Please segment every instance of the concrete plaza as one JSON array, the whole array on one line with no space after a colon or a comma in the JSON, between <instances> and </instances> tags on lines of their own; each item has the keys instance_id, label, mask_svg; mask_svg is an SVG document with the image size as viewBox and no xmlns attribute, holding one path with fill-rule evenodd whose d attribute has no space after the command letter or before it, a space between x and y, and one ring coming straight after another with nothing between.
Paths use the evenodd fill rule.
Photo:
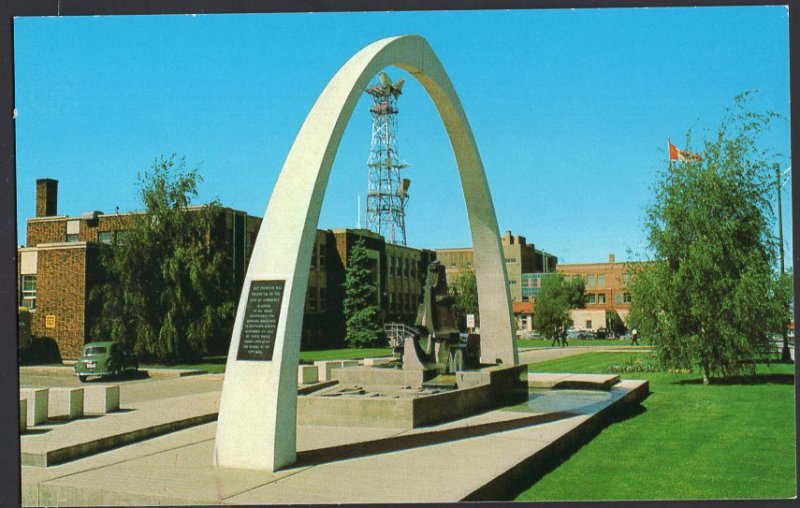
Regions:
<instances>
[{"instance_id":1,"label":"concrete plaza","mask_svg":"<svg viewBox=\"0 0 800 508\"><path fill-rule=\"evenodd\" d=\"M219 391L205 388L221 381L221 375L180 379L187 387L185 395L175 391L164 397L135 401L124 393L142 390L145 385L133 383L122 387L122 411L100 417L45 424L22 436L22 499L25 506L57 505L62 506L148 504L238 504L372 502L437 502L507 498L521 481L529 481L596 434L615 410L644 398L649 390L646 381L616 381L615 376L532 375L530 384L543 388L558 386L595 386L603 396L596 400L577 399L554 408L502 408L448 423L415 429L298 426L298 463L272 474L259 471L213 467L213 459ZM582 347L521 352L522 359L573 355L588 351Z\"/></svg>"}]
</instances>

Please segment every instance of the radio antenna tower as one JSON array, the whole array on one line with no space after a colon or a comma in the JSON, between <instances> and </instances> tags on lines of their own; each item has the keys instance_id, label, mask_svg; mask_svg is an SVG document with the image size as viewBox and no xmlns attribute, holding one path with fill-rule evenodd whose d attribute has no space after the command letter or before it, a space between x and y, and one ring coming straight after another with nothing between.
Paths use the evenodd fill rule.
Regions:
<instances>
[{"instance_id":1,"label":"radio antenna tower","mask_svg":"<svg viewBox=\"0 0 800 508\"><path fill-rule=\"evenodd\" d=\"M379 82L365 91L374 98L370 110L372 117L371 149L367 165L369 169L366 208L366 225L368 229L384 236L389 243L406 246L405 209L408 198L409 179L401 177L401 170L409 166L399 158L397 147L397 101L404 83L402 78L394 84L385 72L379 72Z\"/></svg>"}]
</instances>

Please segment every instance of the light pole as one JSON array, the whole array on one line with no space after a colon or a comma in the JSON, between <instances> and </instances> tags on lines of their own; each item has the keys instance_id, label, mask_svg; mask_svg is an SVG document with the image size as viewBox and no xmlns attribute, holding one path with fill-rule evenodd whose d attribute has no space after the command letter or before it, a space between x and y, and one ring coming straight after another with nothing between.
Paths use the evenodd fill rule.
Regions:
<instances>
[{"instance_id":1,"label":"light pole","mask_svg":"<svg viewBox=\"0 0 800 508\"><path fill-rule=\"evenodd\" d=\"M782 172L781 172L779 164L775 164L776 180L776 186L778 201L778 218L780 251L780 270L782 279L785 273L784 254L783 236L782 217L782 208L781 191L783 185L781 181L782 177L791 171L791 166ZM782 338L783 342L782 355L782 360L788 362L791 360L791 356L788 343L787 327L784 325L782 328Z\"/></svg>"}]
</instances>

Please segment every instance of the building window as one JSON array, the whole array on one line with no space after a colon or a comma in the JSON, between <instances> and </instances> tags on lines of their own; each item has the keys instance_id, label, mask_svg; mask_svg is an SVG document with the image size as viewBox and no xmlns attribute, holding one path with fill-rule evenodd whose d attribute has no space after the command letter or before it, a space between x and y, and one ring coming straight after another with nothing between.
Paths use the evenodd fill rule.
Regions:
<instances>
[{"instance_id":1,"label":"building window","mask_svg":"<svg viewBox=\"0 0 800 508\"><path fill-rule=\"evenodd\" d=\"M36 304L36 275L22 275L20 283L21 294L20 295L20 306L25 307L30 310L35 310Z\"/></svg>"},{"instance_id":2,"label":"building window","mask_svg":"<svg viewBox=\"0 0 800 508\"><path fill-rule=\"evenodd\" d=\"M119 245L127 245L128 241L129 235L127 231L120 231L116 232L116 244Z\"/></svg>"},{"instance_id":3,"label":"building window","mask_svg":"<svg viewBox=\"0 0 800 508\"><path fill-rule=\"evenodd\" d=\"M112 232L108 231L98 232L98 242L104 244L111 244L112 242Z\"/></svg>"},{"instance_id":4,"label":"building window","mask_svg":"<svg viewBox=\"0 0 800 508\"><path fill-rule=\"evenodd\" d=\"M585 328L588 329L592 329L592 321L590 320L586 320L585 324L586 324Z\"/></svg>"},{"instance_id":5,"label":"building window","mask_svg":"<svg viewBox=\"0 0 800 508\"><path fill-rule=\"evenodd\" d=\"M622 304L622 293L618 292L616 292L615 295L615 303L618 305Z\"/></svg>"},{"instance_id":6,"label":"building window","mask_svg":"<svg viewBox=\"0 0 800 508\"><path fill-rule=\"evenodd\" d=\"M505 258L505 262L509 264L514 263L516 263L516 258Z\"/></svg>"},{"instance_id":7,"label":"building window","mask_svg":"<svg viewBox=\"0 0 800 508\"><path fill-rule=\"evenodd\" d=\"M325 269L326 265L326 258L325 245L320 245L319 251L318 254L318 265L320 269Z\"/></svg>"},{"instance_id":8,"label":"building window","mask_svg":"<svg viewBox=\"0 0 800 508\"><path fill-rule=\"evenodd\" d=\"M587 294L586 297L586 302L589 304L595 304L596 302L596 295L594 294Z\"/></svg>"},{"instance_id":9,"label":"building window","mask_svg":"<svg viewBox=\"0 0 800 508\"><path fill-rule=\"evenodd\" d=\"M595 275L587 275L586 280L586 287L588 288L592 288L596 287L596 280Z\"/></svg>"},{"instance_id":10,"label":"building window","mask_svg":"<svg viewBox=\"0 0 800 508\"><path fill-rule=\"evenodd\" d=\"M624 303L631 303L631 294L627 292L625 292L623 297Z\"/></svg>"},{"instance_id":11,"label":"building window","mask_svg":"<svg viewBox=\"0 0 800 508\"><path fill-rule=\"evenodd\" d=\"M603 274L598 274L597 277L597 287L600 288L605 288L605 275Z\"/></svg>"},{"instance_id":12,"label":"building window","mask_svg":"<svg viewBox=\"0 0 800 508\"><path fill-rule=\"evenodd\" d=\"M509 285L516 285L517 283L517 281L513 279L510 279L509 281Z\"/></svg>"},{"instance_id":13,"label":"building window","mask_svg":"<svg viewBox=\"0 0 800 508\"><path fill-rule=\"evenodd\" d=\"M66 234L66 242L71 243L78 242L79 240L79 235L74 233L70 234Z\"/></svg>"},{"instance_id":14,"label":"building window","mask_svg":"<svg viewBox=\"0 0 800 508\"><path fill-rule=\"evenodd\" d=\"M323 289L319 294L319 303L318 310L323 313L326 309L327 300L326 297L326 293Z\"/></svg>"},{"instance_id":15,"label":"building window","mask_svg":"<svg viewBox=\"0 0 800 508\"><path fill-rule=\"evenodd\" d=\"M597 303L600 304L605 304L606 302L606 295L603 293L597 295Z\"/></svg>"}]
</instances>

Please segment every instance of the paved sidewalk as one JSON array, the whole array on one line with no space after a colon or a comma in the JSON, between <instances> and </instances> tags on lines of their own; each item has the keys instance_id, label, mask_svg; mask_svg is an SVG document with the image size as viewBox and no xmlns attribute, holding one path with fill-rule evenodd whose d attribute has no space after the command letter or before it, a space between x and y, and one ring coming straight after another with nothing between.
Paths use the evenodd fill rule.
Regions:
<instances>
[{"instance_id":1,"label":"paved sidewalk","mask_svg":"<svg viewBox=\"0 0 800 508\"><path fill-rule=\"evenodd\" d=\"M530 364L560 358L568 357L591 352L625 353L644 352L651 352L652 348L645 346L597 345L599 346L578 346L556 347L544 347L522 348L519 351L519 362Z\"/></svg>"},{"instance_id":2,"label":"paved sidewalk","mask_svg":"<svg viewBox=\"0 0 800 508\"><path fill-rule=\"evenodd\" d=\"M307 426L298 427L298 464L273 474L256 471L214 468L212 464L216 423L208 423L50 467L22 466L23 504L68 506L142 504L402 502L433 502L501 498L510 484L560 456L566 449L591 438L612 406L634 402L647 394L647 382L625 380L612 388L602 402L574 402L555 412L497 410L445 424L411 430ZM97 436L122 430L120 421L134 415L138 421L162 422L172 411L185 417L189 410L215 409L215 394L197 394L143 403L116 420L109 415L92 420L74 422L52 430L51 439L84 433L91 426L91 433ZM38 438L45 438L48 434L23 437L23 450Z\"/></svg>"}]
</instances>

